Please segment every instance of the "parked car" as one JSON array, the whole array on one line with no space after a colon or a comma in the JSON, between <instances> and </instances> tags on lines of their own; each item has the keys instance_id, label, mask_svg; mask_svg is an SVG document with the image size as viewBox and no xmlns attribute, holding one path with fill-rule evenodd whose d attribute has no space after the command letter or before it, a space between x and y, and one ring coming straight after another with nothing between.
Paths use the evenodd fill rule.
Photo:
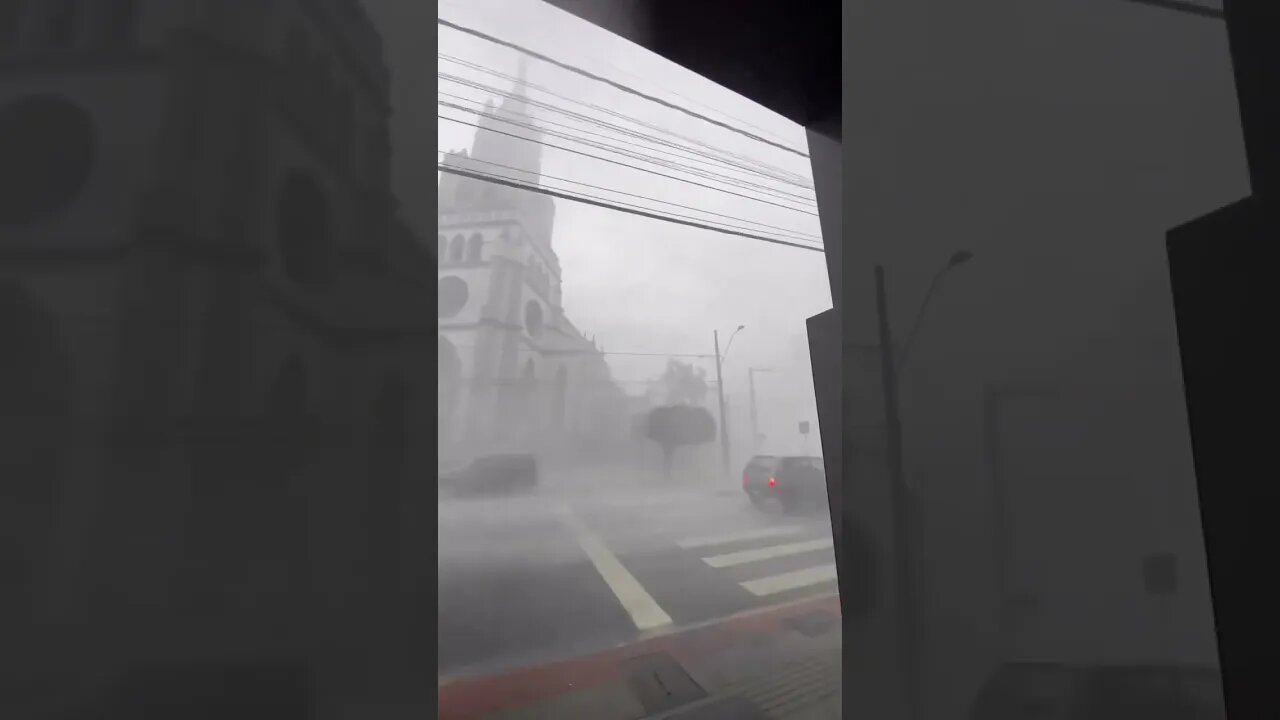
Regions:
<instances>
[{"instance_id":1,"label":"parked car","mask_svg":"<svg viewBox=\"0 0 1280 720\"><path fill-rule=\"evenodd\" d=\"M1220 672L1215 668L1196 666L1074 666L1045 663L1008 663L998 668L981 689L971 709L970 720L1029 720L1033 718L1052 718L1056 720L1138 720L1148 718L1164 720L1225 720Z\"/></svg>"},{"instance_id":2,"label":"parked car","mask_svg":"<svg viewBox=\"0 0 1280 720\"><path fill-rule=\"evenodd\" d=\"M808 456L779 456L759 455L751 458L743 472L742 485L751 502L758 507L780 506L785 512L793 512L805 509L826 509L826 484L825 469L822 457Z\"/></svg>"},{"instance_id":3,"label":"parked car","mask_svg":"<svg viewBox=\"0 0 1280 720\"><path fill-rule=\"evenodd\" d=\"M440 495L466 496L513 493L532 490L537 486L539 476L537 458L530 454L492 454L478 457L460 468L441 471L439 477Z\"/></svg>"}]
</instances>

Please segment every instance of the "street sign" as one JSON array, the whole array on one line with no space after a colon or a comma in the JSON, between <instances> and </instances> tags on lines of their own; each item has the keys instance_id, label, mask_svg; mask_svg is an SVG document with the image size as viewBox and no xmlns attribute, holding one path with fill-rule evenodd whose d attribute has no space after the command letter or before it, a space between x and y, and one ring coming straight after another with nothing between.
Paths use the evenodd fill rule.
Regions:
<instances>
[{"instance_id":1,"label":"street sign","mask_svg":"<svg viewBox=\"0 0 1280 720\"><path fill-rule=\"evenodd\" d=\"M799 430L800 434L808 436L810 425L809 421L801 421L799 424Z\"/></svg>"}]
</instances>

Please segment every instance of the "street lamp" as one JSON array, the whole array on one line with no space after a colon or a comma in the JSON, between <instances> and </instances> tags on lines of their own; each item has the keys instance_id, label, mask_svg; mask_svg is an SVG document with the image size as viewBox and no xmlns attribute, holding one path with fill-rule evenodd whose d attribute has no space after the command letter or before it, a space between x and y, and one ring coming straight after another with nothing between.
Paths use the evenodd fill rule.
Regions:
<instances>
[{"instance_id":1,"label":"street lamp","mask_svg":"<svg viewBox=\"0 0 1280 720\"><path fill-rule=\"evenodd\" d=\"M748 369L750 405L750 415L752 434L752 445L753 449L758 450L759 438L758 420L755 389L754 384L754 374L758 372L773 372L773 368L764 367L760 368L753 367Z\"/></svg>"},{"instance_id":2,"label":"street lamp","mask_svg":"<svg viewBox=\"0 0 1280 720\"><path fill-rule=\"evenodd\" d=\"M734 339L738 333L746 327L743 325L739 325L731 335L727 343L721 360L726 359Z\"/></svg>"},{"instance_id":3,"label":"street lamp","mask_svg":"<svg viewBox=\"0 0 1280 720\"><path fill-rule=\"evenodd\" d=\"M722 364L736 335L744 329L745 325L739 325L731 335L725 349L724 355L721 354L718 337L718 330L713 331L715 351L720 423L720 439L722 450L722 476L727 479L730 475L730 461L729 444L726 420L726 410L722 372Z\"/></svg>"},{"instance_id":4,"label":"street lamp","mask_svg":"<svg viewBox=\"0 0 1280 720\"><path fill-rule=\"evenodd\" d=\"M952 269L970 261L974 257L971 252L961 250L956 252L949 258L947 263L934 275L903 348L902 354L895 369L900 374L905 367L911 350L921 325L924 316L935 292L943 277Z\"/></svg>"},{"instance_id":5,"label":"street lamp","mask_svg":"<svg viewBox=\"0 0 1280 720\"><path fill-rule=\"evenodd\" d=\"M917 509L915 499L906 484L903 463L902 433L898 401L898 370L902 365L894 359L891 325L889 319L884 266L877 265L874 269L885 420L885 439L893 523L894 577L901 633L903 673L908 681L907 696L913 704L918 702L918 683L920 679L921 662L919 642L918 586L914 577L917 548L915 533ZM946 271L970 261L973 256L969 251L956 251L934 277L903 351L904 360L934 292Z\"/></svg>"}]
</instances>

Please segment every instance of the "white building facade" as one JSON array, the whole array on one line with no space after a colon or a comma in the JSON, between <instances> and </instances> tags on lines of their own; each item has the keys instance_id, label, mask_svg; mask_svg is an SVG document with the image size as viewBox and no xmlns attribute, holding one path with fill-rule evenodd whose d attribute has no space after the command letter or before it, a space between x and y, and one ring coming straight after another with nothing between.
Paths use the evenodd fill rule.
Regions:
<instances>
[{"instance_id":1,"label":"white building facade","mask_svg":"<svg viewBox=\"0 0 1280 720\"><path fill-rule=\"evenodd\" d=\"M598 446L602 440L626 436L625 400L599 348L571 323L562 308L561 267L553 245L555 205L551 196L491 182L482 178L445 172L440 177L438 226L439 332L438 424L442 458L503 450L548 450ZM537 187L541 161L540 134L529 114L522 83L498 106L486 105L472 149L446 155L442 164L462 172L514 180Z\"/></svg>"}]
</instances>

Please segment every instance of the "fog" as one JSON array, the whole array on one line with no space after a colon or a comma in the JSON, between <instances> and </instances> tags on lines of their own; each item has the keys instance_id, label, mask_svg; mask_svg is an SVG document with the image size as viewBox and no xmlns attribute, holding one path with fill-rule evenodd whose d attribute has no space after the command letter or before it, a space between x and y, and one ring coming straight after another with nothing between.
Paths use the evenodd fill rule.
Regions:
<instances>
[{"instance_id":1,"label":"fog","mask_svg":"<svg viewBox=\"0 0 1280 720\"><path fill-rule=\"evenodd\" d=\"M166 692L183 717L229 674L272 679L229 691L231 703L267 693L284 714L367 717L390 696L428 717L432 593L439 592L440 672L601 646L739 611L759 597L741 585L750 579L706 564L723 549L678 544L705 532L742 533L778 522L748 502L738 479L752 446L749 368L765 366L755 402L764 434L782 441L799 420L816 422L803 335L805 318L830 305L804 158L757 151L750 140L538 61L522 66L511 49L437 25L439 56L431 58L429 4L399 0L319 3L3 3L0 51L9 70L0 81L3 261L0 265L0 421L10 441L0 446L1 510L12 539L0 554L6 581L0 702L5 717L47 717L54 707L81 706L87 717L135 717ZM707 82L535 1L453 3L458 22L670 97L686 96L802 148L804 132ZM711 221L809 240L802 250L619 211L629 203ZM601 193L614 208L596 207L462 175L483 159L541 190ZM682 156L663 165L583 142L589 132ZM696 422L654 438L643 418L673 403ZM697 378L697 389L676 399L662 389L672 359ZM790 187L792 210L764 203L773 182ZM501 135L487 104L525 125ZM703 180L703 187L620 164Z\"/></svg>"},{"instance_id":2,"label":"fog","mask_svg":"<svg viewBox=\"0 0 1280 720\"><path fill-rule=\"evenodd\" d=\"M691 401L727 426L729 466L722 464L720 438L676 450L673 478L657 484L663 491L734 488L743 464L753 453L821 455L805 331L805 319L831 306L822 254L699 230L519 191L467 190L479 180L440 175L441 279L489 299L508 321L528 325L529 301L538 303L537 327L546 336L502 339L467 330L486 310L461 303L456 315L441 318L441 457L452 468L488 453L519 452L537 455L550 483L563 473L645 477L629 490L654 492L647 475L661 468L661 449L637 431L637 423L658 403L666 365L674 359L700 374L705 388ZM512 50L441 27L439 72L480 86L441 80L441 91L496 105L495 118L526 118L518 139L501 135L514 127L441 106L440 113L465 122L440 121L436 148L444 160L483 170L496 164L519 169L519 178L555 189L565 188L562 178L648 198L646 207L669 201L818 237L808 163L798 158L533 59L522 64ZM804 130L684 70L542 3L541 2L443 4L441 16L667 98L698 97L698 107L763 129L794 147L805 147ZM672 181L549 146L576 147L570 140L530 136L530 124L551 132L570 110L617 122L604 108L635 118L624 125L661 138L666 131L792 174L810 189L795 187L797 212L760 202L783 185L741 196ZM531 272L533 291L501 296L495 273L449 262L455 238L481 235L480 263L525 258L525 249L502 244L505 230L486 231L468 223L470 210L500 213L521 208L527 214L552 218L524 230L539 248ZM392 141L408 148L422 143L414 121L429 116L418 78L392 79L397 108ZM417 51L390 31L387 53L401 59ZM584 39L575 51L556 41L567 33ZM399 174L402 188L420 191L407 171ZM627 492L626 485L581 492ZM716 337L724 360L717 380ZM517 89L517 74L524 72L529 88Z\"/></svg>"}]
</instances>

